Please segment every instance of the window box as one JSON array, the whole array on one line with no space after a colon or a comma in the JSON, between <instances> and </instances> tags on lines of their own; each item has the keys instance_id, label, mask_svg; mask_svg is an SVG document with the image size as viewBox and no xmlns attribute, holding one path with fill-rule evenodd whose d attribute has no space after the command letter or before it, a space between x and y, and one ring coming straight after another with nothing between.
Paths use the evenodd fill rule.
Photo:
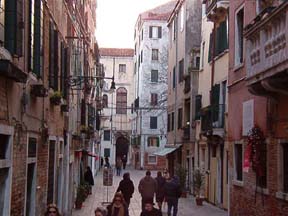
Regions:
<instances>
[{"instance_id":1,"label":"window box","mask_svg":"<svg viewBox=\"0 0 288 216\"><path fill-rule=\"evenodd\" d=\"M57 91L53 93L50 98L50 103L54 105L60 105L62 100L62 93L58 91Z\"/></svg>"}]
</instances>

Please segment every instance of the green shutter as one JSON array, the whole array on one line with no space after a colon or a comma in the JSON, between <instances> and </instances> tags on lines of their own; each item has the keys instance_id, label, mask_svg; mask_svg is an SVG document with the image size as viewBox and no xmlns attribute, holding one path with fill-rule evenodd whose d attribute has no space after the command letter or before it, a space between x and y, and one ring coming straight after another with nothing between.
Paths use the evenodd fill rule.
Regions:
<instances>
[{"instance_id":1,"label":"green shutter","mask_svg":"<svg viewBox=\"0 0 288 216\"><path fill-rule=\"evenodd\" d=\"M157 147L161 146L160 145L160 141L158 136L157 138Z\"/></svg>"},{"instance_id":2,"label":"green shutter","mask_svg":"<svg viewBox=\"0 0 288 216\"><path fill-rule=\"evenodd\" d=\"M53 21L50 21L49 26L49 87L54 88L54 58L54 54L53 50L54 46L54 26L52 22Z\"/></svg>"},{"instance_id":3,"label":"green shutter","mask_svg":"<svg viewBox=\"0 0 288 216\"><path fill-rule=\"evenodd\" d=\"M218 121L219 117L219 105L220 89L220 84L217 84L213 86L212 91L212 105L211 103L212 111L212 116L213 122Z\"/></svg>"},{"instance_id":4,"label":"green shutter","mask_svg":"<svg viewBox=\"0 0 288 216\"><path fill-rule=\"evenodd\" d=\"M158 27L158 38L161 38L162 36L162 27Z\"/></svg>"},{"instance_id":5,"label":"green shutter","mask_svg":"<svg viewBox=\"0 0 288 216\"><path fill-rule=\"evenodd\" d=\"M213 46L212 42L213 44L213 33L210 33L209 47L208 58L208 62L210 62L212 57L212 53L213 49L212 51Z\"/></svg>"},{"instance_id":6,"label":"green shutter","mask_svg":"<svg viewBox=\"0 0 288 216\"><path fill-rule=\"evenodd\" d=\"M202 95L196 95L195 98L195 118L196 120L200 120L201 115L202 101Z\"/></svg>"}]
</instances>

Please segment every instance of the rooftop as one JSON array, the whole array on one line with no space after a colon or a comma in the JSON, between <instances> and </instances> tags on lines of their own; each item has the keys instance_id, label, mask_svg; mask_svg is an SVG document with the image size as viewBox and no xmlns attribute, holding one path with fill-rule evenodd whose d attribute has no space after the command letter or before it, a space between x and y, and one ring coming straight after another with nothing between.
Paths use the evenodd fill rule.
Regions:
<instances>
[{"instance_id":1,"label":"rooftop","mask_svg":"<svg viewBox=\"0 0 288 216\"><path fill-rule=\"evenodd\" d=\"M133 49L125 48L100 48L99 50L100 56L106 56L123 57L133 57L134 55L134 51Z\"/></svg>"}]
</instances>

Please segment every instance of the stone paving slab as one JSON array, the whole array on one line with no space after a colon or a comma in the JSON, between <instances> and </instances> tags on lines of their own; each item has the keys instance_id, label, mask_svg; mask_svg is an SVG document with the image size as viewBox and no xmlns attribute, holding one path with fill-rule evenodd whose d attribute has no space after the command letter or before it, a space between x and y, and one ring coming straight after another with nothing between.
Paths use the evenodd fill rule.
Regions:
<instances>
[{"instance_id":1,"label":"stone paving slab","mask_svg":"<svg viewBox=\"0 0 288 216\"><path fill-rule=\"evenodd\" d=\"M73 209L72 216L94 216L94 210L98 207L106 206L101 204L107 201L107 188L108 190L108 201L111 201L120 181L123 177L116 176L114 173L113 180L113 186L109 187L103 186L103 179L102 172L99 172L95 179L95 184L92 190L92 195L90 195L83 204L83 208L79 210ZM195 201L193 196L189 196L186 198L179 198L178 215L176 216L226 216L228 215L227 211L222 210L216 207L204 202L203 206L196 206ZM141 197L138 191L138 184L141 178L145 175L145 171L129 169L123 171L130 171L130 176L133 182L135 187L135 191L131 200L129 211L129 216L140 216L141 210ZM167 204L165 204L163 211L163 216L167 216ZM152 176L156 178L156 172L152 170Z\"/></svg>"}]
</instances>

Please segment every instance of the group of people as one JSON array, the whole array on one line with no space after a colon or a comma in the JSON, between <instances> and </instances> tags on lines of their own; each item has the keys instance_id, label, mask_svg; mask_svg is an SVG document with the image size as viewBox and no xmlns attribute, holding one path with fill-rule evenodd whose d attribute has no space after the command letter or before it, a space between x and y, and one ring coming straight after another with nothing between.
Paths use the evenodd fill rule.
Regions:
<instances>
[{"instance_id":1,"label":"group of people","mask_svg":"<svg viewBox=\"0 0 288 216\"><path fill-rule=\"evenodd\" d=\"M167 210L168 216L177 216L178 206L178 200L181 195L181 189L179 179L177 176L170 177L170 175L166 169L163 174L159 170L157 173L157 177L153 178L150 171L146 171L146 175L140 181L138 186L138 190L141 195L142 199L142 211L140 216L162 216L163 203L167 201L168 212ZM111 204L105 209L100 207L95 210L95 216L129 216L128 208L135 189L133 181L130 178L130 172L125 172L123 178L120 182ZM48 205L47 210L45 216L61 216L55 204L50 204L52 205ZM92 184L91 178L90 171L87 167L86 175L85 176L85 180L90 181ZM158 208L154 207L154 197L158 205ZM171 213L173 208L173 215Z\"/></svg>"}]
</instances>

